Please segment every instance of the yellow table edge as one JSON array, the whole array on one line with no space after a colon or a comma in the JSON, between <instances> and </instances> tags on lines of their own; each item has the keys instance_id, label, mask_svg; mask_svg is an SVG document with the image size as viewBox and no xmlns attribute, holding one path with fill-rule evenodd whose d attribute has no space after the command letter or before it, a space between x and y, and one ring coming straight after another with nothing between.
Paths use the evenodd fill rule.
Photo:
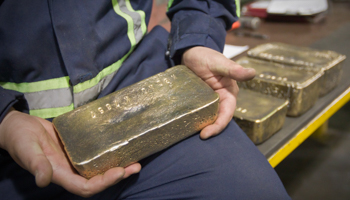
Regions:
<instances>
[{"instance_id":1,"label":"yellow table edge","mask_svg":"<svg viewBox=\"0 0 350 200\"><path fill-rule=\"evenodd\" d=\"M319 127L325 122L337 111L345 104L350 100L350 87L346 90L334 100L326 107L311 121L292 138L274 154L269 157L268 160L271 166L275 167L284 159L305 140Z\"/></svg>"}]
</instances>

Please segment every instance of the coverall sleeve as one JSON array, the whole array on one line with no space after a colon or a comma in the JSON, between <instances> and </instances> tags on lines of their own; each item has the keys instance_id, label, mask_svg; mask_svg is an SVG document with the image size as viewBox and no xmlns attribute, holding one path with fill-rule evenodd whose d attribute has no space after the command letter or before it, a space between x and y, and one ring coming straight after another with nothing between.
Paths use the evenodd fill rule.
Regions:
<instances>
[{"instance_id":1,"label":"coverall sleeve","mask_svg":"<svg viewBox=\"0 0 350 200\"><path fill-rule=\"evenodd\" d=\"M190 47L197 46L203 46L211 48L220 52L222 52L225 43L226 31L230 29L233 23L238 20L239 13L237 12L235 0L175 0L171 3L169 3L169 9L167 14L172 23L169 41L169 49L171 58L175 58L179 55L181 55L184 50Z\"/></svg>"},{"instance_id":2,"label":"coverall sleeve","mask_svg":"<svg viewBox=\"0 0 350 200\"><path fill-rule=\"evenodd\" d=\"M29 113L28 105L23 94L15 91L3 89L4 88L0 87L0 124L11 107L13 107L17 110L22 112Z\"/></svg>"}]
</instances>

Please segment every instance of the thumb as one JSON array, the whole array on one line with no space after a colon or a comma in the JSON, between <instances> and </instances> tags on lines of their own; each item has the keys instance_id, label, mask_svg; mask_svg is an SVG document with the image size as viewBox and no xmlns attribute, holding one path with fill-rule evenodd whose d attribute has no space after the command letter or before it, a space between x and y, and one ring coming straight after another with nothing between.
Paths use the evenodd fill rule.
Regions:
<instances>
[{"instance_id":1,"label":"thumb","mask_svg":"<svg viewBox=\"0 0 350 200\"><path fill-rule=\"evenodd\" d=\"M51 181L53 172L52 166L43 151L42 146L46 142L40 142L38 137L34 134L30 134L30 132L23 137L19 137L19 141L14 145L14 149L9 152L14 160L23 168L27 170L35 176L35 180L38 187L44 187L48 185ZM42 135L41 140L47 140L48 138Z\"/></svg>"},{"instance_id":2,"label":"thumb","mask_svg":"<svg viewBox=\"0 0 350 200\"><path fill-rule=\"evenodd\" d=\"M37 120L29 115L13 110L7 114L0 125L0 133L2 144L2 148L8 151L8 152L18 165L27 170L34 175L36 180L36 184L40 187L44 187L48 185L51 181L52 176L53 172L52 167L49 161L45 155L43 151L43 147L47 147L52 144L45 130ZM51 147L46 149L52 149Z\"/></svg>"},{"instance_id":3,"label":"thumb","mask_svg":"<svg viewBox=\"0 0 350 200\"><path fill-rule=\"evenodd\" d=\"M35 176L35 180L38 187L44 187L48 185L51 181L53 172L52 167L49 161L46 157L42 150L42 149L38 142L34 141L30 141L32 142L27 142L26 144L22 143L22 147L17 150L17 152L24 152L20 154L17 154L16 158L19 160L15 159L17 163L21 165L24 169L26 169Z\"/></svg>"},{"instance_id":4,"label":"thumb","mask_svg":"<svg viewBox=\"0 0 350 200\"><path fill-rule=\"evenodd\" d=\"M43 153L41 150L41 154L37 155L34 159L33 161L33 165L31 170L33 175L35 176L35 180L38 187L44 187L50 184L50 183L52 179L53 172L51 163L49 161Z\"/></svg>"},{"instance_id":5,"label":"thumb","mask_svg":"<svg viewBox=\"0 0 350 200\"><path fill-rule=\"evenodd\" d=\"M219 75L226 77L229 77L237 81L246 81L251 79L254 78L255 74L255 69L251 68L245 68L235 62L234 61L227 58L223 55L219 53L215 57L215 61L213 58L212 61L213 63L209 66L211 70L214 74Z\"/></svg>"}]
</instances>

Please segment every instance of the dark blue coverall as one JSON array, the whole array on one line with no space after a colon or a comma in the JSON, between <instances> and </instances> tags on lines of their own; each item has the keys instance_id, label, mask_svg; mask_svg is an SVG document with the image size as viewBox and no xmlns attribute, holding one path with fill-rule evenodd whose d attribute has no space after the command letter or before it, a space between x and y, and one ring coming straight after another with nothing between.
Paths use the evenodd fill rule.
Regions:
<instances>
[{"instance_id":1,"label":"dark blue coverall","mask_svg":"<svg viewBox=\"0 0 350 200\"><path fill-rule=\"evenodd\" d=\"M170 1L168 15L172 22L171 35L161 27L155 27L150 33L146 33L152 6L152 0L88 0L81 1L65 0L5 0L0 3L0 123L10 107L40 117L50 119L73 109L83 104L161 72L177 63L184 49L194 46L203 46L222 51L224 45L226 31L237 18L235 0L178 0ZM142 168L141 172L90 198L95 199L254 199L290 199L277 175L264 157L235 122L231 121L227 127L219 136L206 140L201 140L197 134L161 152L155 154L141 161ZM45 188L38 188L35 184L34 176L19 167L8 155L5 151L1 149L0 164L0 199L77 199L81 198L67 192L59 186L52 184Z\"/></svg>"}]
</instances>

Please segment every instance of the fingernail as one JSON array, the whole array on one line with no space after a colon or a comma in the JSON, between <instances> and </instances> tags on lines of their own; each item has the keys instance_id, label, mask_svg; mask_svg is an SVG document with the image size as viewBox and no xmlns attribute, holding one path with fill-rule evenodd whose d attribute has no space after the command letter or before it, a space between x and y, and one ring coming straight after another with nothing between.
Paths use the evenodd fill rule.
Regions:
<instances>
[{"instance_id":1,"label":"fingernail","mask_svg":"<svg viewBox=\"0 0 350 200\"><path fill-rule=\"evenodd\" d=\"M254 72L255 74L255 69L253 68L245 68L250 72Z\"/></svg>"},{"instance_id":2,"label":"fingernail","mask_svg":"<svg viewBox=\"0 0 350 200\"><path fill-rule=\"evenodd\" d=\"M205 140L209 138L210 136L207 134L202 134L200 135L201 139Z\"/></svg>"},{"instance_id":3,"label":"fingernail","mask_svg":"<svg viewBox=\"0 0 350 200\"><path fill-rule=\"evenodd\" d=\"M34 173L34 176L37 177L39 172L37 169Z\"/></svg>"}]
</instances>

